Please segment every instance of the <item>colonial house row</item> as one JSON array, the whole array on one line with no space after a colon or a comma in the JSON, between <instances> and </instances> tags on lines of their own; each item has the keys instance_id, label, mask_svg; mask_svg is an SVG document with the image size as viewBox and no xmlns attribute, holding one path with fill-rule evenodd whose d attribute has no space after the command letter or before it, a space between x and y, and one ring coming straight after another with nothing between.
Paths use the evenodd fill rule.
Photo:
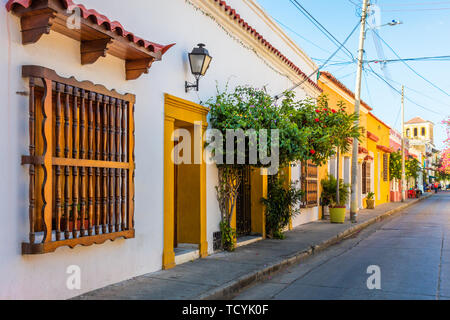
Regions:
<instances>
[{"instance_id":1,"label":"colonial house row","mask_svg":"<svg viewBox=\"0 0 450 320\"><path fill-rule=\"evenodd\" d=\"M378 205L385 203L390 202L390 196L389 157L392 150L390 147L389 140L390 127L372 113L372 108L365 102L361 101L359 119L362 130L362 135L358 150L358 171L357 175L359 183L358 198L358 204L361 209L368 207L365 200L370 191L374 193L375 204ZM347 112L351 113L355 112L355 94L338 80L330 72L321 72L319 80L319 86L323 89L323 93L328 97L330 105L337 105L338 102L343 102ZM345 184L351 184L351 167L352 147L348 153L341 154L338 162L336 157L329 160L327 169L321 171L322 179L328 173L337 178L337 163L339 163L339 178L343 180ZM347 208L350 209L350 199L347 204Z\"/></svg>"},{"instance_id":2,"label":"colonial house row","mask_svg":"<svg viewBox=\"0 0 450 320\"><path fill-rule=\"evenodd\" d=\"M436 178L436 174L439 152L434 143L434 124L430 121L425 120L420 117L415 117L405 123L405 136L410 140L410 148L415 154L420 155L418 159L422 166L423 170L420 174L418 183L418 187L423 191L423 183L429 184L434 182Z\"/></svg>"},{"instance_id":3,"label":"colonial house row","mask_svg":"<svg viewBox=\"0 0 450 320\"><path fill-rule=\"evenodd\" d=\"M296 83L304 82L296 91L297 98L316 97L323 92L317 83L306 77L318 67L253 0L173 0L150 2L146 0L114 1L79 0L82 4L67 0L4 0L5 8L0 10L0 21L5 24L0 35L0 94L4 102L0 128L1 164L0 200L2 204L0 233L3 240L0 246L1 263L0 298L52 298L64 299L144 274L171 267L188 259L213 254L221 215L216 198L217 168L212 163L173 165L171 152L177 142L173 132L180 127L189 131L200 145L202 135L208 126L208 109L201 105L227 86L230 90L239 85L264 86L269 93L278 94ZM360 160L361 179L366 182L361 192L361 197L370 190L376 190L379 203L384 202L385 163L388 152L384 147L386 126L370 114L370 107L362 107L362 118L368 137L361 145ZM265 237L264 212L259 199L267 193L267 177L244 171L235 223L239 236ZM304 165L291 170L292 179L300 178L308 190L304 213L293 222L293 226L318 219L320 215L318 185L324 169ZM212 60L199 83L191 73L188 56L195 46L200 51L208 50ZM353 97L334 81L323 74L323 89L353 104ZM81 290L71 290L66 285L69 266L77 266L81 272ZM349 181L348 155L344 155L344 178ZM185 82L196 82L199 90L192 90Z\"/></svg>"},{"instance_id":4,"label":"colonial house row","mask_svg":"<svg viewBox=\"0 0 450 320\"><path fill-rule=\"evenodd\" d=\"M433 183L436 175L436 165L438 161L438 156L439 152L434 145L434 125L431 121L427 121L419 117L415 117L405 123L404 134L405 140L404 149L406 158L414 158L419 162L422 169L418 174L417 179L411 178L407 179L406 183L405 198L408 198L407 190L416 187L424 193L424 184ZM390 137L390 145L394 152L401 152L401 133L391 128ZM391 182L391 201L396 202L401 201L401 184L399 180L394 178Z\"/></svg>"}]
</instances>

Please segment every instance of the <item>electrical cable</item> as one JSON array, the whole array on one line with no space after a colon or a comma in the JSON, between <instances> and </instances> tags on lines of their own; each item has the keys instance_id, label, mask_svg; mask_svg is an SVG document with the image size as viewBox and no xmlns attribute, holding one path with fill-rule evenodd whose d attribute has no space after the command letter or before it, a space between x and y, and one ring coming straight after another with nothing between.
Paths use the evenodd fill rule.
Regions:
<instances>
[{"instance_id":1,"label":"electrical cable","mask_svg":"<svg viewBox=\"0 0 450 320\"><path fill-rule=\"evenodd\" d=\"M381 10L381 12L416 12L431 11L435 11L450 10L450 8L446 7L442 8L431 8L413 9L406 9L388 10Z\"/></svg>"},{"instance_id":2,"label":"electrical cable","mask_svg":"<svg viewBox=\"0 0 450 320\"><path fill-rule=\"evenodd\" d=\"M370 65L369 66L370 72L375 76L386 84L393 90L397 93L401 95L402 94L401 91L396 88L385 79L379 74L372 69ZM423 106L424 105L421 105L409 98L410 97L405 96L405 99L419 107L425 110L441 116L444 115L440 113Z\"/></svg>"},{"instance_id":3,"label":"electrical cable","mask_svg":"<svg viewBox=\"0 0 450 320\"><path fill-rule=\"evenodd\" d=\"M275 21L286 29L294 34L305 41L317 48L329 54L331 54L331 51L325 49L317 45L317 44L301 35L301 34L297 32L292 28L288 26L282 22L280 20L273 17L272 17Z\"/></svg>"},{"instance_id":4,"label":"electrical cable","mask_svg":"<svg viewBox=\"0 0 450 320\"><path fill-rule=\"evenodd\" d=\"M311 22L331 41L337 46L342 46L349 54L352 60L355 60L353 53L343 46L343 44L332 34L310 13L296 0L289 0L297 9L298 10Z\"/></svg>"},{"instance_id":5,"label":"electrical cable","mask_svg":"<svg viewBox=\"0 0 450 320\"><path fill-rule=\"evenodd\" d=\"M445 91L430 81L420 74L414 69L397 54L397 53L375 30L373 30L374 34L394 53L394 55L396 55L398 59L414 73L422 79L431 85L435 88L440 91L446 95L450 97L450 94Z\"/></svg>"},{"instance_id":6,"label":"electrical cable","mask_svg":"<svg viewBox=\"0 0 450 320\"><path fill-rule=\"evenodd\" d=\"M358 22L351 32L345 40L330 57L326 60L324 64L323 64L312 73L308 76L301 82L295 85L291 88L286 91L291 91L295 89L304 83L319 71L327 65L328 61L332 59L344 46L345 48L345 43L347 42L357 29L359 26L361 22L359 20ZM274 96L274 99L277 100L281 98L284 94L284 92Z\"/></svg>"},{"instance_id":7,"label":"electrical cable","mask_svg":"<svg viewBox=\"0 0 450 320\"><path fill-rule=\"evenodd\" d=\"M388 59L370 60L363 62L365 63L390 63L394 62L411 61L450 61L450 56L432 56L430 57L422 57L414 58L394 59Z\"/></svg>"},{"instance_id":8,"label":"electrical cable","mask_svg":"<svg viewBox=\"0 0 450 320\"><path fill-rule=\"evenodd\" d=\"M383 4L383 6L414 6L431 5L437 5L446 4L450 4L450 1L442 1L438 2L428 2L410 3L393 3Z\"/></svg>"},{"instance_id":9,"label":"electrical cable","mask_svg":"<svg viewBox=\"0 0 450 320\"><path fill-rule=\"evenodd\" d=\"M404 85L407 89L429 99L446 106L449 107L450 107L450 104L445 103L433 97L429 96L418 90L412 88L405 85ZM394 80L391 78L387 78L388 80L393 82L399 85L403 85L403 84L399 82Z\"/></svg>"},{"instance_id":10,"label":"electrical cable","mask_svg":"<svg viewBox=\"0 0 450 320\"><path fill-rule=\"evenodd\" d=\"M370 91L367 79L368 78L367 74L367 70L363 67L364 77L366 88L369 98L369 101L371 105L374 105L371 94L370 95Z\"/></svg>"}]
</instances>

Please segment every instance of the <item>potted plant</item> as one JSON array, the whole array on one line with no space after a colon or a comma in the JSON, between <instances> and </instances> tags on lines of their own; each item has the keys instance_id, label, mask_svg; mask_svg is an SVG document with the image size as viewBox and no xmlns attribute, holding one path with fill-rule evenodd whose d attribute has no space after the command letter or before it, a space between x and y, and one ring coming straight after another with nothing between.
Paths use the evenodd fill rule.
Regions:
<instances>
[{"instance_id":1,"label":"potted plant","mask_svg":"<svg viewBox=\"0 0 450 320\"><path fill-rule=\"evenodd\" d=\"M322 200L322 204L324 208L324 213L323 211L324 218L330 217L329 216L329 207L331 204L331 199L333 195L335 192L336 184L336 180L333 176L329 175L326 179L321 180L322 190L323 190L321 196Z\"/></svg>"},{"instance_id":2,"label":"potted plant","mask_svg":"<svg viewBox=\"0 0 450 320\"><path fill-rule=\"evenodd\" d=\"M373 192L369 192L366 198L367 208L368 209L375 209L375 202L374 198L375 194Z\"/></svg>"},{"instance_id":3,"label":"potted plant","mask_svg":"<svg viewBox=\"0 0 450 320\"><path fill-rule=\"evenodd\" d=\"M346 203L348 199L349 195L349 185L344 183L342 179L339 180L339 188L338 185L337 180L333 175L328 175L328 177L321 182L323 190L322 197L325 203L329 204L330 221L333 223L345 223L346 207ZM340 200L336 201L337 197L336 189L340 190L339 191L339 199Z\"/></svg>"}]
</instances>

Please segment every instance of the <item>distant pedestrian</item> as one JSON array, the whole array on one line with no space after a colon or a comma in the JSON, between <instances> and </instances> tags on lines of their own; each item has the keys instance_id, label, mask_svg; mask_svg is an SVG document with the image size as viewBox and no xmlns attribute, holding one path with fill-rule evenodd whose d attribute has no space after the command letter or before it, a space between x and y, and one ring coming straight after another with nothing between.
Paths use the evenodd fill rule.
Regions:
<instances>
[{"instance_id":1,"label":"distant pedestrian","mask_svg":"<svg viewBox=\"0 0 450 320\"><path fill-rule=\"evenodd\" d=\"M438 193L438 189L439 185L436 181L434 184L435 193Z\"/></svg>"}]
</instances>

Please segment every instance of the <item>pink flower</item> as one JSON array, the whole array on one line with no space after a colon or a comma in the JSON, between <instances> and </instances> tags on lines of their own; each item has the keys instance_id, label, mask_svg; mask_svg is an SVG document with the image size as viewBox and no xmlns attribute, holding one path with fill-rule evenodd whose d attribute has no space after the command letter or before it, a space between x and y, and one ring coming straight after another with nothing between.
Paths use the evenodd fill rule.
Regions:
<instances>
[{"instance_id":1,"label":"pink flower","mask_svg":"<svg viewBox=\"0 0 450 320\"><path fill-rule=\"evenodd\" d=\"M332 110L331 109L332 113L336 113L337 111L333 109Z\"/></svg>"},{"instance_id":2,"label":"pink flower","mask_svg":"<svg viewBox=\"0 0 450 320\"><path fill-rule=\"evenodd\" d=\"M316 117L315 122L319 122L321 121L317 118Z\"/></svg>"},{"instance_id":3,"label":"pink flower","mask_svg":"<svg viewBox=\"0 0 450 320\"><path fill-rule=\"evenodd\" d=\"M315 150L311 149L310 152L313 156L316 152Z\"/></svg>"}]
</instances>

